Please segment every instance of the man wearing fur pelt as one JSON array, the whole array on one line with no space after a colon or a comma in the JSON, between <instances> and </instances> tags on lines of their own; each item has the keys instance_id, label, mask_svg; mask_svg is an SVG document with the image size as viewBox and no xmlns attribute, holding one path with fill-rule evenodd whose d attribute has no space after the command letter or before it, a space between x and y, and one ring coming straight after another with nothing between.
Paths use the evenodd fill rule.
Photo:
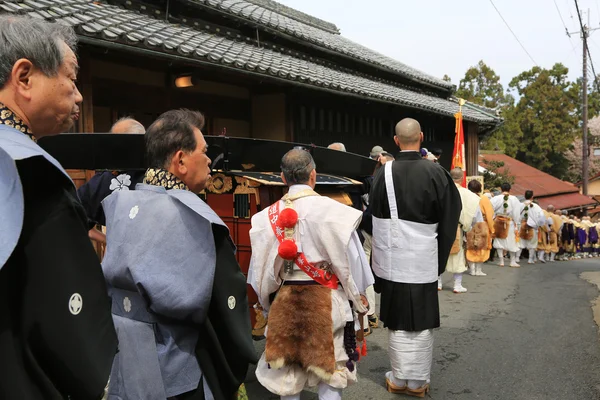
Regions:
<instances>
[{"instance_id":1,"label":"man wearing fur pelt","mask_svg":"<svg viewBox=\"0 0 600 400\"><path fill-rule=\"evenodd\" d=\"M370 309L364 295L366 288L375 282L356 231L362 216L361 212L329 198L319 196L314 190L316 182L316 166L309 152L299 149L292 149L281 160L282 178L289 188L288 193L279 201L253 216L250 234L252 250L248 279L268 316L265 351L257 365L256 376L262 385L285 400L299 400L301 391L306 387L318 386L319 400L340 400L342 390L357 380L356 365L358 358L355 334L356 330L355 322Z\"/></svg>"},{"instance_id":2,"label":"man wearing fur pelt","mask_svg":"<svg viewBox=\"0 0 600 400\"><path fill-rule=\"evenodd\" d=\"M454 168L450 173L460 195L462 207L459 219L459 225L457 229L457 235L449 256L446 267L446 271L452 273L454 278L454 282L453 293L467 293L467 289L462 285L462 275L467 269L466 265L465 252L463 247L463 243L465 239L465 233L470 231L473 225L483 221L483 217L479 207L480 199L476 194L461 186L463 176L463 172L461 168ZM441 275L437 286L441 287Z\"/></svg>"},{"instance_id":3,"label":"man wearing fur pelt","mask_svg":"<svg viewBox=\"0 0 600 400\"><path fill-rule=\"evenodd\" d=\"M498 250L498 254L500 259L499 265L504 267L504 261L503 254L508 251L510 258L510 267L519 268L520 266L516 257L516 253L519 249L519 245L517 239L518 230L521 225L521 204L516 196L510 195L511 186L507 181L501 185L502 195L495 196L491 201L496 216L494 228L495 232L494 248Z\"/></svg>"}]
</instances>

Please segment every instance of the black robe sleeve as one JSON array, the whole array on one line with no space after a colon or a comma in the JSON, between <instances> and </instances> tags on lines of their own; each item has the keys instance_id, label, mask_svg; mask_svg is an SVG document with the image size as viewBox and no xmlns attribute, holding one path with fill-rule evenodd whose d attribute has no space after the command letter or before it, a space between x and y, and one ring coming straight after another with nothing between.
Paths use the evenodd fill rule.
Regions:
<instances>
[{"instance_id":1,"label":"black robe sleeve","mask_svg":"<svg viewBox=\"0 0 600 400\"><path fill-rule=\"evenodd\" d=\"M252 339L246 280L238 264L226 229L217 225L213 225L217 255L217 260L211 302L206 322L201 327L196 352L203 375L211 390L215 400L231 400L246 376L249 364L256 364L258 359ZM231 310L229 299L232 295L236 300L235 307Z\"/></svg>"},{"instance_id":2,"label":"black robe sleeve","mask_svg":"<svg viewBox=\"0 0 600 400\"><path fill-rule=\"evenodd\" d=\"M440 167L444 173L444 177L440 179L435 185L436 190L439 220L438 231L438 275L441 275L445 270L451 248L455 239L462 206L460 195L456 186L447 172Z\"/></svg>"},{"instance_id":3,"label":"black robe sleeve","mask_svg":"<svg viewBox=\"0 0 600 400\"><path fill-rule=\"evenodd\" d=\"M71 182L40 156L17 162L25 199L25 217L20 241L0 274L0 399L63 399L69 396L74 399L97 399L101 397L108 380L117 346L117 340L110 309L110 301L99 261L88 238L85 214L78 202ZM72 302L73 297L82 300Z\"/></svg>"},{"instance_id":4,"label":"black robe sleeve","mask_svg":"<svg viewBox=\"0 0 600 400\"><path fill-rule=\"evenodd\" d=\"M110 183L110 179L112 179L112 174L109 172L98 172L87 182L80 187L77 191L79 198L92 227L96 224L106 225L105 217L101 203L111 192L109 189Z\"/></svg>"}]
</instances>

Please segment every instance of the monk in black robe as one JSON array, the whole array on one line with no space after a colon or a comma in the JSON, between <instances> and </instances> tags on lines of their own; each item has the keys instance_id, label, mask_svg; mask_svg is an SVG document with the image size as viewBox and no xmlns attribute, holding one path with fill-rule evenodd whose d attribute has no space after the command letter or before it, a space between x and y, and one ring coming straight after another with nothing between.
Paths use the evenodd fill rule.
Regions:
<instances>
[{"instance_id":1,"label":"monk in black robe","mask_svg":"<svg viewBox=\"0 0 600 400\"><path fill-rule=\"evenodd\" d=\"M397 124L394 140L401 150L393 161L387 162L376 174L370 196L373 220L373 240L372 264L376 277L376 288L381 294L381 319L390 332L390 357L393 371L386 373L387 388L392 392L420 396L429 390L429 382L432 358L433 338L432 329L440 326L437 279L444 272L448 257L456 237L461 205L460 195L448 172L439 165L422 158L419 151L424 136L417 120L406 118Z\"/></svg>"}]
</instances>

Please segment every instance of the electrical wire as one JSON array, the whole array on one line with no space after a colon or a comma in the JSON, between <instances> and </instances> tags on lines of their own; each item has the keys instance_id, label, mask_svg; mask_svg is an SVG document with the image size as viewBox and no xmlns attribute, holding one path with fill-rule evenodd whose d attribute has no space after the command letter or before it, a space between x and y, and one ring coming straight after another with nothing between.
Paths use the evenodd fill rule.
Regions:
<instances>
[{"instance_id":1,"label":"electrical wire","mask_svg":"<svg viewBox=\"0 0 600 400\"><path fill-rule=\"evenodd\" d=\"M594 81L596 85L596 90L600 91L600 84L598 83L598 79L593 62L587 41L587 34L585 34L585 29L586 29L583 24L579 7L577 0L574 0L581 29L584 42L584 46L587 53L592 70L593 71Z\"/></svg>"},{"instance_id":2,"label":"electrical wire","mask_svg":"<svg viewBox=\"0 0 600 400\"><path fill-rule=\"evenodd\" d=\"M492 5L500 17L514 37L524 51L535 65L538 66L536 62L527 50L514 32L511 28L498 9L494 3L493 0L489 0Z\"/></svg>"}]
</instances>

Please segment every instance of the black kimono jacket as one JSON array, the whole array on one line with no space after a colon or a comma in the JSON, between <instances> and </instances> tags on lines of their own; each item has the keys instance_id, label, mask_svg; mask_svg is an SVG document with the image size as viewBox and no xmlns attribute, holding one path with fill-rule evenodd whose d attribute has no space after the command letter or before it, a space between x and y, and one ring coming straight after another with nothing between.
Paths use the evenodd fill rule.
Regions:
<instances>
[{"instance_id":1,"label":"black kimono jacket","mask_svg":"<svg viewBox=\"0 0 600 400\"><path fill-rule=\"evenodd\" d=\"M0 159L4 160L0 173L0 220L5 222L16 213L22 213L16 224L0 226L0 292L0 399L38 400L75 399L99 399L103 394L117 347L117 340L111 316L110 302L99 261L88 238L85 212L77 200L73 183L58 164L26 136L17 131L0 126ZM5 184L12 179L12 185Z\"/></svg>"},{"instance_id":2,"label":"black kimono jacket","mask_svg":"<svg viewBox=\"0 0 600 400\"><path fill-rule=\"evenodd\" d=\"M392 166L392 173L399 219L426 224L438 224L438 260L439 276L444 272L450 250L455 239L460 214L462 207L459 193L448 172L438 164L421 158L419 152L399 152ZM398 283L376 277L376 290L381 293L381 319L389 329L397 330L418 331L439 327L440 323L437 282L422 284ZM369 201L373 217L390 219L390 209L386 189L384 168L380 168L375 177Z\"/></svg>"}]
</instances>

